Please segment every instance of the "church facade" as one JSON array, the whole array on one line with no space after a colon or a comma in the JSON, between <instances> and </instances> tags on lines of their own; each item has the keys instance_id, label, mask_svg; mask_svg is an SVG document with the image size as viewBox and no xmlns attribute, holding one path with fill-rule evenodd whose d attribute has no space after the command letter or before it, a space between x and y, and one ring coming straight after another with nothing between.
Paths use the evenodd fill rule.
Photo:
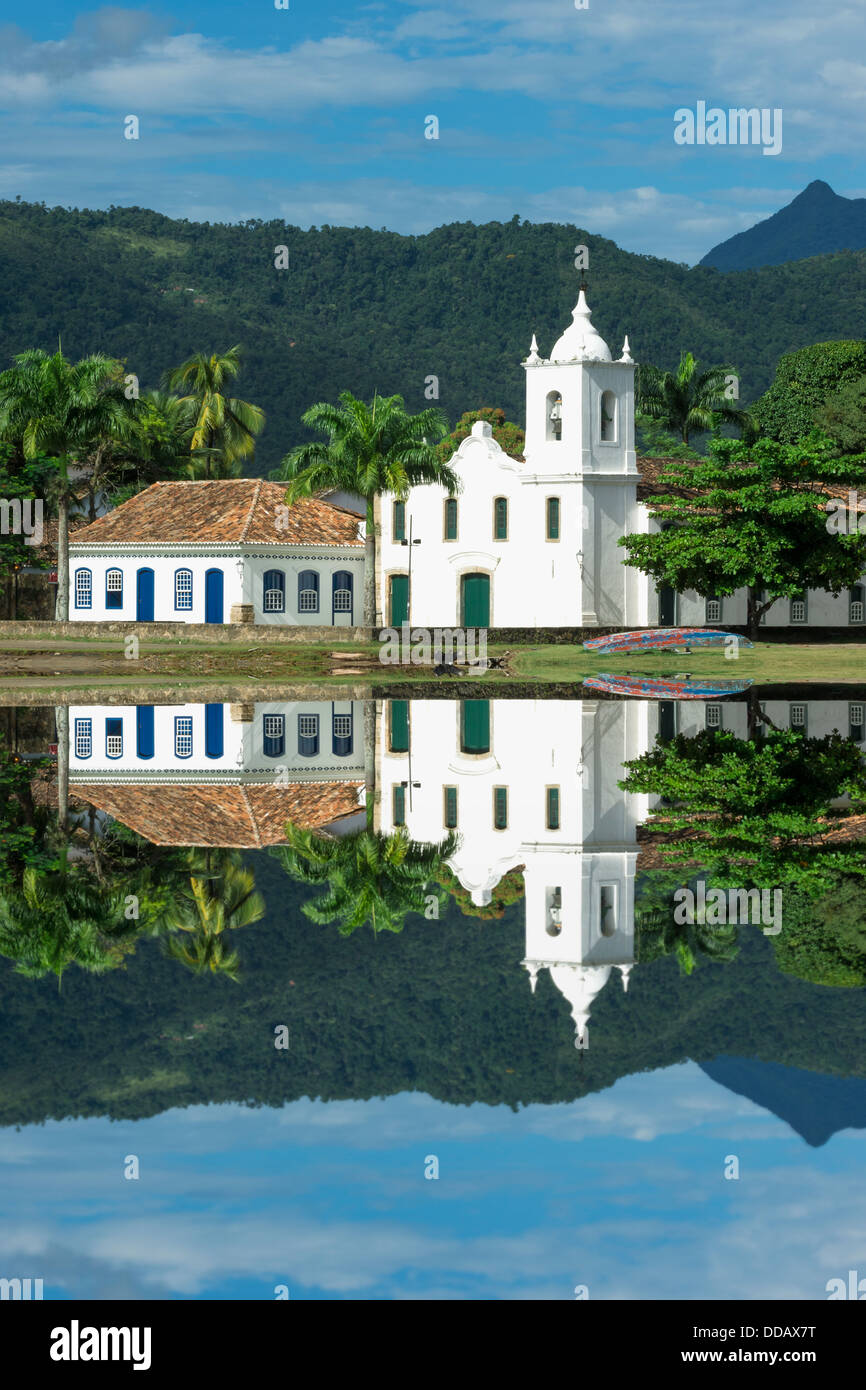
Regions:
<instances>
[{"instance_id":1,"label":"church facade","mask_svg":"<svg viewBox=\"0 0 866 1390\"><path fill-rule=\"evenodd\" d=\"M433 485L413 488L405 502L386 496L378 503L377 608L385 626L504 628L747 624L746 590L722 599L657 589L654 581L623 562L626 554L618 542L623 535L648 533L660 525L649 513L662 461L637 459L635 445L635 368L627 337L617 360L593 326L585 292L582 288L571 322L544 360L534 339L523 366L526 378L526 436L524 462L509 457L494 441L490 424L478 421L449 462L463 484L456 497ZM862 627L866 621L866 576L864 582L837 596L819 590L775 602L763 619L766 627L809 626Z\"/></svg>"}]
</instances>

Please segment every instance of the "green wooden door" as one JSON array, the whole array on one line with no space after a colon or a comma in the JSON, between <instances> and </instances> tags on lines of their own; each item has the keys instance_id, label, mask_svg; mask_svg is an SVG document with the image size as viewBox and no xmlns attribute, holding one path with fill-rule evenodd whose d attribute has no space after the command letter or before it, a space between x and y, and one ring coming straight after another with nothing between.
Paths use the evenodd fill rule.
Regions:
<instances>
[{"instance_id":1,"label":"green wooden door","mask_svg":"<svg viewBox=\"0 0 866 1390\"><path fill-rule=\"evenodd\" d=\"M407 575L393 575L390 579L389 608L389 625L394 628L400 627L404 622L408 622L409 606L409 581Z\"/></svg>"},{"instance_id":2,"label":"green wooden door","mask_svg":"<svg viewBox=\"0 0 866 1390\"><path fill-rule=\"evenodd\" d=\"M462 627L487 628L490 623L490 577L485 574L467 574L462 577L461 586L461 623Z\"/></svg>"},{"instance_id":3,"label":"green wooden door","mask_svg":"<svg viewBox=\"0 0 866 1390\"><path fill-rule=\"evenodd\" d=\"M490 702L486 700L466 700L461 703L461 752L476 755L488 753L490 749Z\"/></svg>"}]
</instances>

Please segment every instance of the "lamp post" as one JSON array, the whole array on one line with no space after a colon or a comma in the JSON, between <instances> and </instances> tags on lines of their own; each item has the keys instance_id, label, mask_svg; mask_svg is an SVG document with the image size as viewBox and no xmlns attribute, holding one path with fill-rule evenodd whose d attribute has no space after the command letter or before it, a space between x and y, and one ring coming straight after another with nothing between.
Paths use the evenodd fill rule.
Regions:
<instances>
[{"instance_id":1,"label":"lamp post","mask_svg":"<svg viewBox=\"0 0 866 1390\"><path fill-rule=\"evenodd\" d=\"M409 522L409 536L401 541L401 545L409 548L409 554L407 584L407 622L409 621L411 612L411 599L412 565L413 547L421 544L420 538L416 539L413 538L413 518L410 513Z\"/></svg>"}]
</instances>

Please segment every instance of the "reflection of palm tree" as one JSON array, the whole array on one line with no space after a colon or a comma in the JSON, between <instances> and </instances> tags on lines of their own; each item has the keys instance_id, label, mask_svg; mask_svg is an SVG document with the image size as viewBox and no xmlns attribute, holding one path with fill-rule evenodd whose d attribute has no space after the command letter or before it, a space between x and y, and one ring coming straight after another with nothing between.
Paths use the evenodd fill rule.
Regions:
<instances>
[{"instance_id":1,"label":"reflection of palm tree","mask_svg":"<svg viewBox=\"0 0 866 1390\"><path fill-rule=\"evenodd\" d=\"M266 913L265 899L255 890L254 872L245 867L240 852L209 849L193 849L188 853L183 878L160 918L159 925L188 935L188 939L181 941L171 935L166 942L166 952L171 958L181 961L196 973L215 972L236 980L240 964L239 955L221 939L224 932L252 924L260 920Z\"/></svg>"},{"instance_id":2,"label":"reflection of palm tree","mask_svg":"<svg viewBox=\"0 0 866 1390\"><path fill-rule=\"evenodd\" d=\"M451 832L438 844L411 841L404 828L389 835L367 830L339 837L330 837L287 823L286 828L287 847L276 847L272 852L290 877L307 884L328 884L327 892L302 908L313 922L324 924L337 922L340 935L347 936L369 921L375 933L385 930L395 932L401 931L407 914L424 910L424 891L458 847L459 837ZM447 898L437 884L430 891L440 905Z\"/></svg>"},{"instance_id":3,"label":"reflection of palm tree","mask_svg":"<svg viewBox=\"0 0 866 1390\"><path fill-rule=\"evenodd\" d=\"M228 946L221 935L213 935L200 928L181 937L169 937L164 945L167 957L181 962L196 974L212 973L223 975L237 982L240 968L240 955Z\"/></svg>"},{"instance_id":4,"label":"reflection of palm tree","mask_svg":"<svg viewBox=\"0 0 866 1390\"><path fill-rule=\"evenodd\" d=\"M32 867L24 870L20 887L8 889L0 898L0 953L16 962L17 972L34 978L53 973L59 977L70 963L97 974L120 964L125 946L135 933L136 927L125 922L122 901L114 894L106 894L87 878L59 872L40 873Z\"/></svg>"}]
</instances>

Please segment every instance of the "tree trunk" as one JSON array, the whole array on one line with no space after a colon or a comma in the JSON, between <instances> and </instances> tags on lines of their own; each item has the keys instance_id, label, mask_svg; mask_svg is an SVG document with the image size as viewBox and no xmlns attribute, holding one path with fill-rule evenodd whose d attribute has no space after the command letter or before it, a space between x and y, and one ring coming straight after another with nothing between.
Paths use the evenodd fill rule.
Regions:
<instances>
[{"instance_id":1,"label":"tree trunk","mask_svg":"<svg viewBox=\"0 0 866 1390\"><path fill-rule=\"evenodd\" d=\"M374 827L374 808L376 788L375 747L376 715L376 705L374 699L367 699L364 703L365 803L367 830L372 831Z\"/></svg>"},{"instance_id":2,"label":"tree trunk","mask_svg":"<svg viewBox=\"0 0 866 1390\"><path fill-rule=\"evenodd\" d=\"M62 490L58 503L57 575L58 579L56 606L56 618L60 621L69 621L69 541L68 537L69 503L67 464L64 458L61 462L62 480Z\"/></svg>"},{"instance_id":3,"label":"tree trunk","mask_svg":"<svg viewBox=\"0 0 866 1390\"><path fill-rule=\"evenodd\" d=\"M70 750L69 745L69 709L67 705L54 707L57 731L57 779L58 801L58 827L62 842L66 839L68 827L68 799Z\"/></svg>"},{"instance_id":4,"label":"tree trunk","mask_svg":"<svg viewBox=\"0 0 866 1390\"><path fill-rule=\"evenodd\" d=\"M373 629L377 628L376 601L376 543L373 502L371 499L367 505L365 550L364 599L364 622L366 627Z\"/></svg>"}]
</instances>

